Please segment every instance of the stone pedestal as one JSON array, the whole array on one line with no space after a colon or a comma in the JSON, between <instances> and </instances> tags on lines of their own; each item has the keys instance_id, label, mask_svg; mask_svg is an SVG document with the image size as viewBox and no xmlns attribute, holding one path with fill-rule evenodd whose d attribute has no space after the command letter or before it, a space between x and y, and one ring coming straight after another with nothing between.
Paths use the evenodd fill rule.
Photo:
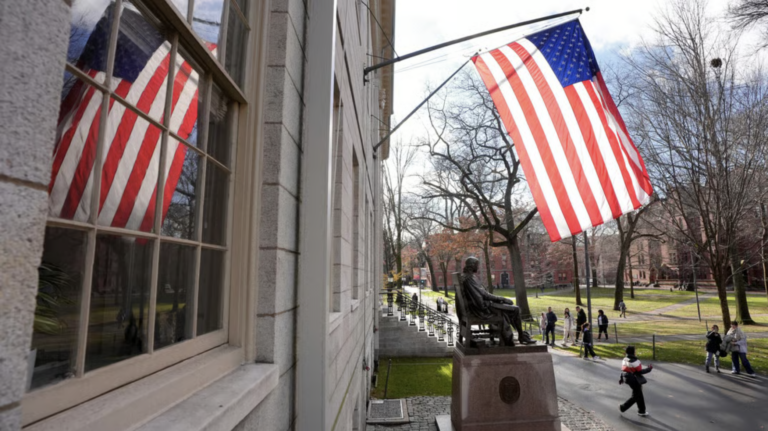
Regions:
<instances>
[{"instance_id":1,"label":"stone pedestal","mask_svg":"<svg viewBox=\"0 0 768 431\"><path fill-rule=\"evenodd\" d=\"M457 344L453 358L451 421L456 431L533 431L562 430L558 414L557 393L552 359L545 345L533 346L499 347L479 349L470 348Z\"/></svg>"}]
</instances>

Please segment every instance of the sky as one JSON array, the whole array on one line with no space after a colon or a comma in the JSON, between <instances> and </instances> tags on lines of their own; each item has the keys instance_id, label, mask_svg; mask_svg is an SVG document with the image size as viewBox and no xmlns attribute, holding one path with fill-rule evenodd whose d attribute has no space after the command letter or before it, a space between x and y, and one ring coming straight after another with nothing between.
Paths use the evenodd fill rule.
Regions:
<instances>
[{"instance_id":1,"label":"sky","mask_svg":"<svg viewBox=\"0 0 768 431\"><path fill-rule=\"evenodd\" d=\"M654 15L666 3L662 0L631 1L623 0L590 0L586 1L558 0L521 1L517 0L409 0L396 2L396 52L401 55L436 44L482 31L536 18L590 6L590 11L583 13L580 20L595 52L599 64L616 61L618 51L637 45L643 38L652 39L653 35L650 29ZM539 24L521 29L515 29L462 44L399 63L395 68L395 84L393 125L406 116L428 93L426 85L437 86L478 49L493 49L550 25L560 23L563 19L546 24ZM395 134L393 141L408 142L411 137L424 133L425 128L421 118L417 114ZM709 0L708 9L713 16L724 16L729 0Z\"/></svg>"}]
</instances>

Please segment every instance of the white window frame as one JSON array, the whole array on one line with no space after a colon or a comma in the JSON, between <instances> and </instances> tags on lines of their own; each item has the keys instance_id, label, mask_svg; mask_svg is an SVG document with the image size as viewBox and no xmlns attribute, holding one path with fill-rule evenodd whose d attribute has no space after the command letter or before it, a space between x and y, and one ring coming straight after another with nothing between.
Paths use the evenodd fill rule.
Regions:
<instances>
[{"instance_id":1,"label":"white window frame","mask_svg":"<svg viewBox=\"0 0 768 431\"><path fill-rule=\"evenodd\" d=\"M153 330L147 334L148 352L86 373L83 369L86 340L79 334L76 358L78 376L27 393L22 400L22 425L33 430L60 429L69 424L77 428L84 426L89 419L71 412L123 392L125 385L142 384L148 388L147 396L160 400L151 406L126 398L110 405L116 418L127 402L136 402L138 409L131 412L132 419L138 423L145 421L183 399L165 382L153 383L153 377L178 369L180 374L193 360L216 372L196 373L186 377L190 388L200 389L245 362L253 362L256 356L255 335L255 317L247 311L257 308L258 219L261 188L261 158L263 138L262 120L267 42L267 25L269 14L266 2L252 0L248 11L250 30L245 45L247 54L243 65L244 89L240 89L224 70L222 57L221 63L206 49L190 25L168 0L141 0L171 31L170 42L184 49L204 70L208 87L213 81L229 99L240 104L234 116L237 124L231 131L230 138L235 142L230 151L229 197L225 247L204 244L203 248L225 250L222 308L222 328L153 352ZM189 241L161 236L158 229L152 234L87 223L51 218L45 226L87 230L89 243L95 241L97 232L154 239L153 247L159 247L161 238L167 242L198 245L199 241ZM92 259L88 257L84 273L80 319L88 322ZM74 67L67 66L68 71L107 94L105 83L95 82ZM154 326L155 295L149 295L149 329ZM152 292L156 292L158 264L156 252L152 268ZM207 121L207 112L201 112L198 122ZM103 415L113 414L108 407L99 411ZM163 131L163 145L171 132ZM148 120L147 115L133 108L134 112ZM226 35L226 19L221 30ZM205 163L201 169L204 183ZM190 0L190 12L195 0ZM200 217L202 208L196 208Z\"/></svg>"}]
</instances>

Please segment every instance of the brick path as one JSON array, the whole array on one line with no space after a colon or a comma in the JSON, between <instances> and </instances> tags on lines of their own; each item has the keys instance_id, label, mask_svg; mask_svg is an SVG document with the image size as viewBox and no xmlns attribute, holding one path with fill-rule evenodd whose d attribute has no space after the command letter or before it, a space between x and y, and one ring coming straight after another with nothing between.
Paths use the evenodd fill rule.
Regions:
<instances>
[{"instance_id":1,"label":"brick path","mask_svg":"<svg viewBox=\"0 0 768 431\"><path fill-rule=\"evenodd\" d=\"M406 399L407 408L411 423L401 425L368 425L366 431L437 431L435 416L439 415L450 414L450 407L451 397L415 397ZM558 397L559 413L562 423L572 431L614 431L594 414L565 399Z\"/></svg>"}]
</instances>

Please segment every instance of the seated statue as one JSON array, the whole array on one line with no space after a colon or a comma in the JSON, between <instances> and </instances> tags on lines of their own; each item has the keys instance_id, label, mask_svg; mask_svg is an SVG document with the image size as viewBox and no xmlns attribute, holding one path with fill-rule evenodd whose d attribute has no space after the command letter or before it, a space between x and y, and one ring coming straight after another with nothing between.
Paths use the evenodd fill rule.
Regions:
<instances>
[{"instance_id":1,"label":"seated statue","mask_svg":"<svg viewBox=\"0 0 768 431\"><path fill-rule=\"evenodd\" d=\"M483 320L496 315L502 315L505 322L502 329L502 339L505 345L514 346L512 327L518 332L518 342L525 344L531 344L535 343L527 333L523 331L520 310L511 299L488 293L475 276L478 270L479 262L477 258L470 257L466 260L461 279L463 294L467 303L466 307L468 312Z\"/></svg>"}]
</instances>

